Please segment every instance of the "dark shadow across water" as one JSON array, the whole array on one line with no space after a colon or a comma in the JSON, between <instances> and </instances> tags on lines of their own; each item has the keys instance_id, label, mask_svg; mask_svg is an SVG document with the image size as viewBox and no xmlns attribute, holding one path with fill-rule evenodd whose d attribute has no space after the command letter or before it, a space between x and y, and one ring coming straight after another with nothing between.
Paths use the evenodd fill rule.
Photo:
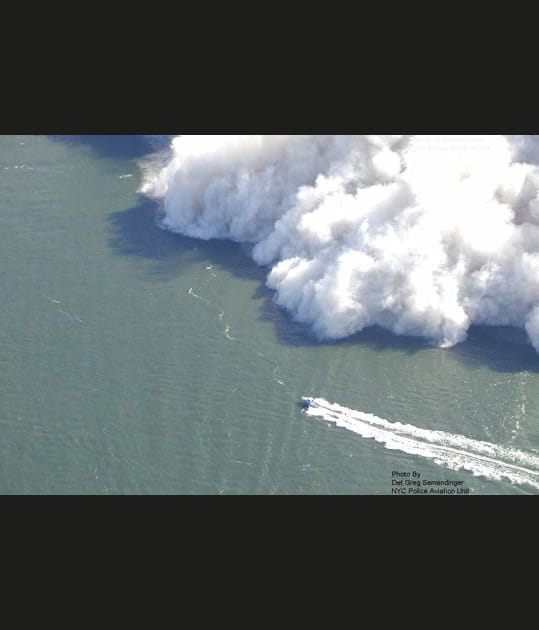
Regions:
<instances>
[{"instance_id":1,"label":"dark shadow across water","mask_svg":"<svg viewBox=\"0 0 539 630\"><path fill-rule=\"evenodd\" d=\"M53 135L49 136L52 140L62 142L69 144L80 144L88 146L94 151L97 157L119 159L137 159L152 152L156 148L145 135L125 134L106 135L108 134L90 135L81 134L79 135ZM162 136L162 140L163 148L167 143L166 136ZM159 143L155 139L154 144Z\"/></svg>"},{"instance_id":2,"label":"dark shadow across water","mask_svg":"<svg viewBox=\"0 0 539 630\"><path fill-rule=\"evenodd\" d=\"M522 329L509 326L493 326L478 325L470 327L466 341L447 350L452 356L471 367L480 367L485 365L493 371L514 373L527 371L535 373L539 372L539 355L528 340L526 332Z\"/></svg>"},{"instance_id":3,"label":"dark shadow across water","mask_svg":"<svg viewBox=\"0 0 539 630\"><path fill-rule=\"evenodd\" d=\"M274 292L265 285L268 270L256 265L249 256L249 248L242 244L221 240L206 241L175 234L161 228L158 223L159 217L156 203L143 197L138 206L108 215L111 228L109 245L116 254L123 256L135 256L152 262L147 271L149 279L159 282L167 282L181 275L186 267L199 262L209 262L230 272L239 278L257 281L258 285L252 297L260 302L260 321L272 322L278 343L289 346L305 346L324 345L328 346L365 345L377 351L392 349L401 351L410 355L438 347L429 341L419 337L396 335L378 326L373 326L342 340L320 342L306 326L293 321L290 315L273 302ZM497 372L539 372L539 356L527 340L525 332L511 327L493 326L471 326L466 341L443 351L474 368L485 366Z\"/></svg>"},{"instance_id":4,"label":"dark shadow across water","mask_svg":"<svg viewBox=\"0 0 539 630\"><path fill-rule=\"evenodd\" d=\"M107 217L111 227L111 235L109 239L109 245L116 254L124 256L133 256L148 260L152 263L148 269L148 274L153 280L166 282L180 275L187 265L191 265L199 261L206 261L226 269L238 277L264 283L267 271L256 265L248 256L248 248L241 244L217 239L209 241L187 237L161 228L159 224L160 214L155 202L142 197L138 206L122 211L112 213Z\"/></svg>"}]
</instances>

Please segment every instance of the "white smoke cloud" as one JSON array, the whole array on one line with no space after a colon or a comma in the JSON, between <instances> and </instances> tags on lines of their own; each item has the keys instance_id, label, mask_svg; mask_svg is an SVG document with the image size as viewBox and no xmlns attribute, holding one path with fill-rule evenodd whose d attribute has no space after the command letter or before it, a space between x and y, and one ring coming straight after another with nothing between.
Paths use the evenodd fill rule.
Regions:
<instances>
[{"instance_id":1,"label":"white smoke cloud","mask_svg":"<svg viewBox=\"0 0 539 630\"><path fill-rule=\"evenodd\" d=\"M164 204L164 228L200 239L218 238L251 243L254 261L269 268L267 283L275 292L275 302L291 313L294 319L309 325L320 340L343 338L376 323L398 334L423 336L448 347L464 340L470 324L508 324L525 328L534 347L539 351L539 148L538 136L235 136L183 136L172 139L170 161L142 190Z\"/></svg>"}]
</instances>

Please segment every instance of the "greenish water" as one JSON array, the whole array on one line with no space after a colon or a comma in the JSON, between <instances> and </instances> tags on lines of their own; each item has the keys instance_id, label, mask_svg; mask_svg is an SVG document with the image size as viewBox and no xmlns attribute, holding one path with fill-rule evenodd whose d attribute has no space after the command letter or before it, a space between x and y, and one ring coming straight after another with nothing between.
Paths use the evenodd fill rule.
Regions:
<instances>
[{"instance_id":1,"label":"greenish water","mask_svg":"<svg viewBox=\"0 0 539 630\"><path fill-rule=\"evenodd\" d=\"M462 480L472 494L537 494L536 488L447 469L429 458L385 448L382 444L301 413L297 403L302 395L318 396L386 419L536 453L539 443L539 357L517 330L475 327L465 343L449 350L432 347L421 340L399 337L374 328L340 343L319 344L271 303L272 294L264 285L266 271L255 266L242 246L225 242L203 242L164 232L156 224L157 207L137 193L143 175L137 160L151 150L140 137L94 137L0 136L0 494L392 494L392 471L415 471L432 480Z\"/></svg>"}]
</instances>

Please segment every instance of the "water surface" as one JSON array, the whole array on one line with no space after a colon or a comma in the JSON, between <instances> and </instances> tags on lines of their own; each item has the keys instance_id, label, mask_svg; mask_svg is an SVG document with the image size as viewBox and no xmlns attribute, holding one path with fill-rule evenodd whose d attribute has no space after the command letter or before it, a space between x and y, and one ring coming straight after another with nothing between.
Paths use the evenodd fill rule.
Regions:
<instances>
[{"instance_id":1,"label":"water surface","mask_svg":"<svg viewBox=\"0 0 539 630\"><path fill-rule=\"evenodd\" d=\"M395 336L375 327L338 343L320 344L272 303L272 293L264 286L266 271L256 267L240 244L218 241L201 241L165 232L157 226L157 207L137 192L143 175L138 161L152 150L142 137L103 137L0 136L0 158L0 494L392 494L392 471L416 471L433 480L463 480L472 494L537 494L533 486L475 476L467 470L453 471L419 455L388 449L382 444L302 413L297 404L303 394L315 396L389 420L433 431L438 430L537 454L538 441L539 357L518 330L483 327L472 328L467 341L451 349L438 349L419 339Z\"/></svg>"}]
</instances>

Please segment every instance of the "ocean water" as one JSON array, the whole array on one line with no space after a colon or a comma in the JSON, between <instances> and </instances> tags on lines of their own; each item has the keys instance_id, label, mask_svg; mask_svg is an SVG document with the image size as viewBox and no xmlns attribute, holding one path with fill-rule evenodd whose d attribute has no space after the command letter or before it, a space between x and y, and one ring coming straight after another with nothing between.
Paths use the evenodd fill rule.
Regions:
<instances>
[{"instance_id":1,"label":"ocean water","mask_svg":"<svg viewBox=\"0 0 539 630\"><path fill-rule=\"evenodd\" d=\"M457 489L463 495L539 493L539 356L520 329L502 326L471 326L466 341L445 349L420 338L396 335L376 326L339 340L321 341L273 302L274 292L266 286L267 270L253 262L249 245L223 240L198 240L160 228L160 204L139 192L156 146L143 136L0 136L0 494L399 494L421 489ZM343 407L341 421L301 411L301 396L312 396ZM381 419L385 437L377 439L353 423L357 411ZM442 445L439 432L450 436Z\"/></svg>"}]
</instances>

